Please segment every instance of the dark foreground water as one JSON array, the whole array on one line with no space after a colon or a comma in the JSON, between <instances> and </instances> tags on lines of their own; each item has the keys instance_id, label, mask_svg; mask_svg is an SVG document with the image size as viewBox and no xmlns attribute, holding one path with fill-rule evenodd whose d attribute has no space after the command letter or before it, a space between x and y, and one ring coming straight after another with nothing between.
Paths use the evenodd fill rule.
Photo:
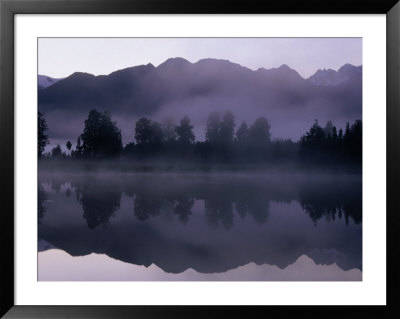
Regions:
<instances>
[{"instance_id":1,"label":"dark foreground water","mask_svg":"<svg viewBox=\"0 0 400 319\"><path fill-rule=\"evenodd\" d=\"M39 223L38 228L39 246L39 280L242 280L361 280L362 260L362 188L361 175L347 175L247 173L152 174L92 173L60 173L40 171L39 176Z\"/></svg>"}]
</instances>

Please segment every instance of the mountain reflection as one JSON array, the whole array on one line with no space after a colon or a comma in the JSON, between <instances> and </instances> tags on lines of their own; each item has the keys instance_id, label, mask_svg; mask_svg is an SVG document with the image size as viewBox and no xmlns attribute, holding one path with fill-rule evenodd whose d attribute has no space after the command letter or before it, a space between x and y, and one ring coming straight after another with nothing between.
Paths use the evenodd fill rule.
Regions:
<instances>
[{"instance_id":1,"label":"mountain reflection","mask_svg":"<svg viewBox=\"0 0 400 319\"><path fill-rule=\"evenodd\" d=\"M42 174L39 186L39 237L74 256L85 255L92 253L104 253L113 258L134 264L149 266L154 263L167 272L178 273L190 268L203 273L223 272L251 262L258 264L266 263L283 268L292 263L300 256L306 254L316 262L323 264L337 263L342 269L361 268L361 231L362 213L361 176L328 176L314 177L302 176L212 175L132 174L120 175L112 174L70 175Z\"/></svg>"}]
</instances>

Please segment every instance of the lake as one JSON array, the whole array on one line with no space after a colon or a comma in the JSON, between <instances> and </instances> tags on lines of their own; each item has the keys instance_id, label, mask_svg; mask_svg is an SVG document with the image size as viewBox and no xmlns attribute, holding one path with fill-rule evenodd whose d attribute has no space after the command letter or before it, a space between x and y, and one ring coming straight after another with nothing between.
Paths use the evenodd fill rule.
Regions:
<instances>
[{"instance_id":1,"label":"lake","mask_svg":"<svg viewBox=\"0 0 400 319\"><path fill-rule=\"evenodd\" d=\"M45 281L91 280L100 281L165 281L169 280L192 281L202 280L215 281L309 281L362 280L362 179L360 174L331 174L296 172L287 173L275 172L144 173L94 172L63 172L39 170L38 260L39 268L38 279Z\"/></svg>"}]
</instances>

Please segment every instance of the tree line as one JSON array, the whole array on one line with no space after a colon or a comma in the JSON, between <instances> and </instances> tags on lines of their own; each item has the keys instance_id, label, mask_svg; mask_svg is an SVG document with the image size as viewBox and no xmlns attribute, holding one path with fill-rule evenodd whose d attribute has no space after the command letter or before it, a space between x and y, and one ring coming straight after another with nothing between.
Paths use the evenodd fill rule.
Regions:
<instances>
[{"instance_id":1,"label":"tree line","mask_svg":"<svg viewBox=\"0 0 400 319\"><path fill-rule=\"evenodd\" d=\"M301 137L300 142L300 155L302 159L307 161L332 162L340 162L347 161L361 163L362 159L362 120L356 120L351 126L347 122L344 133L340 127L339 131L329 120L324 128L320 127L317 120L306 134Z\"/></svg>"},{"instance_id":2,"label":"tree line","mask_svg":"<svg viewBox=\"0 0 400 319\"><path fill-rule=\"evenodd\" d=\"M250 125L243 121L235 131L236 126L233 112L227 111L223 114L216 112L211 113L207 120L205 132L205 141L196 141L196 137L189 117L184 116L177 125L169 121L163 124L144 117L136 121L134 129L134 140L124 146L121 137L121 131L113 120L109 112L99 112L93 108L85 121L83 132L78 136L75 149L71 149L73 144L69 141L65 144L69 154L62 152L60 144L53 148L50 153L44 155L44 150L49 141L46 132L48 128L43 114L39 112L38 119L38 156L43 157L81 159L94 159L121 158L142 160L155 158L213 162L254 162L258 163L279 161L300 161L314 163L361 163L362 155L362 123L359 119L351 125L347 123L344 131L335 127L331 121L327 122L324 128L316 121L297 143L290 140L271 140L270 125L267 119L263 117L259 117Z\"/></svg>"}]
</instances>

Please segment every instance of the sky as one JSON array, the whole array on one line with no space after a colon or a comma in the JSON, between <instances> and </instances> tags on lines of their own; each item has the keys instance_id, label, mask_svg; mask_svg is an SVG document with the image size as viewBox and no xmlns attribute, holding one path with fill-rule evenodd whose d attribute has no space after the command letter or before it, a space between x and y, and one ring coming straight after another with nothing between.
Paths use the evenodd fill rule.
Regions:
<instances>
[{"instance_id":1,"label":"sky","mask_svg":"<svg viewBox=\"0 0 400 319\"><path fill-rule=\"evenodd\" d=\"M297 71L302 77L307 78L313 74L319 69L332 69L336 70L346 63L357 65L362 65L362 38L357 38L38 38L38 66L39 74L57 78L64 78L75 72L85 72L97 75L105 75L117 70L133 66L151 63L156 67L170 57L182 57L193 63L204 58L226 59L254 70L261 68L273 68L286 64Z\"/></svg>"}]
</instances>

